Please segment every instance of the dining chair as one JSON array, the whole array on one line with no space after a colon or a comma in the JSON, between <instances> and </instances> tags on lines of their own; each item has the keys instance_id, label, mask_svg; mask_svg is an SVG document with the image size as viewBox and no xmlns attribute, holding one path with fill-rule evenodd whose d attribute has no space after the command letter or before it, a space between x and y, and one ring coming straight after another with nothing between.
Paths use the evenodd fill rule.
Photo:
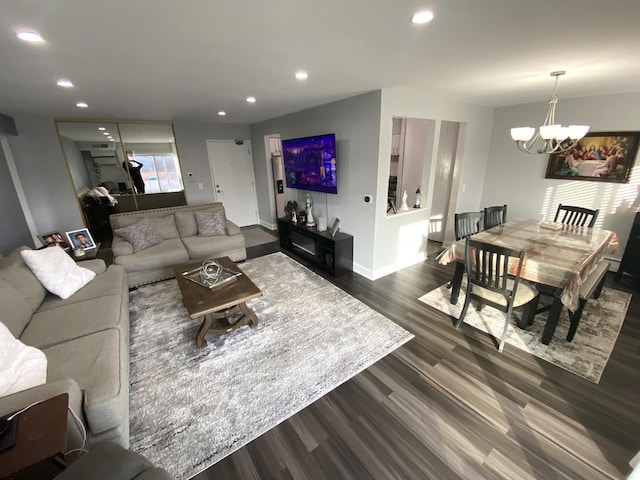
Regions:
<instances>
[{"instance_id":1,"label":"dining chair","mask_svg":"<svg viewBox=\"0 0 640 480\"><path fill-rule=\"evenodd\" d=\"M599 213L599 209L594 210L581 207L559 204L555 215L554 222L558 222L569 225L586 226L589 228L593 228Z\"/></svg>"},{"instance_id":2,"label":"dining chair","mask_svg":"<svg viewBox=\"0 0 640 480\"><path fill-rule=\"evenodd\" d=\"M456 241L466 238L481 231L482 217L482 212L466 212L462 213L454 213L454 228ZM452 287L453 279L445 286L449 289Z\"/></svg>"},{"instance_id":3,"label":"dining chair","mask_svg":"<svg viewBox=\"0 0 640 480\"><path fill-rule=\"evenodd\" d=\"M465 244L465 258L467 274L467 287L464 305L459 318L455 324L456 329L461 325L467 312L471 300L475 300L481 308L485 304L506 313L505 323L498 347L500 353L503 349L507 330L514 308L523 307L522 316L524 326L535 316L539 295L538 290L520 279L521 270L524 262L525 250L517 250L499 246L467 238Z\"/></svg>"},{"instance_id":4,"label":"dining chair","mask_svg":"<svg viewBox=\"0 0 640 480\"><path fill-rule=\"evenodd\" d=\"M503 224L507 221L507 204L502 206L498 206L486 207L484 210L484 230Z\"/></svg>"},{"instance_id":5,"label":"dining chair","mask_svg":"<svg viewBox=\"0 0 640 480\"><path fill-rule=\"evenodd\" d=\"M463 213L455 213L454 217L455 221L454 223L455 235L457 241L477 233L480 231L482 216L482 212L465 212Z\"/></svg>"}]
</instances>

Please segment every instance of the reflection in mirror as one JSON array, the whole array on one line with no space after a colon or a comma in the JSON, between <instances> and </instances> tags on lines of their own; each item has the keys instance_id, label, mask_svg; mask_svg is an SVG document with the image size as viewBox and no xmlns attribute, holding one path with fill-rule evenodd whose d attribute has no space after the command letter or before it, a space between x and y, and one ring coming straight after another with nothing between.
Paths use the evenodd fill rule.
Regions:
<instances>
[{"instance_id":1,"label":"reflection in mirror","mask_svg":"<svg viewBox=\"0 0 640 480\"><path fill-rule=\"evenodd\" d=\"M419 189L424 199L424 172L429 170L424 168L430 160L428 152L429 139L433 140L433 132L435 121L415 118L405 118L393 117L392 140L388 188L387 215L394 214L402 210L404 193L406 190L406 209L410 209L415 205Z\"/></svg>"},{"instance_id":2,"label":"reflection in mirror","mask_svg":"<svg viewBox=\"0 0 640 480\"><path fill-rule=\"evenodd\" d=\"M186 203L172 124L161 122L151 123L137 122L74 121L56 120L56 127L73 186L88 227L99 236L100 231L110 232L108 218L109 213L182 205Z\"/></svg>"},{"instance_id":3,"label":"reflection in mirror","mask_svg":"<svg viewBox=\"0 0 640 480\"><path fill-rule=\"evenodd\" d=\"M156 193L179 192L183 190L182 180L173 133L172 125L154 125L151 130L149 125L137 123L133 124L119 123L121 137L125 149L127 161L122 163L123 169L129 173L133 187L137 193Z\"/></svg>"}]
</instances>

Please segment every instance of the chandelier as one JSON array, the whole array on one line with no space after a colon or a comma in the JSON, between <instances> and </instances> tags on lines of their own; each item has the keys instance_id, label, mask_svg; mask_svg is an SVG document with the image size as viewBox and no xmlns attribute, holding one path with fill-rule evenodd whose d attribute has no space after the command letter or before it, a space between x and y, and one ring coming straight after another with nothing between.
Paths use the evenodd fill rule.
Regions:
<instances>
[{"instance_id":1,"label":"chandelier","mask_svg":"<svg viewBox=\"0 0 640 480\"><path fill-rule=\"evenodd\" d=\"M549 109L544 124L539 129L537 133L533 127L520 127L511 129L511 136L520 150L526 153L537 154L546 154L559 153L575 147L577 143L589 130L589 126L583 125L572 125L565 127L554 122L555 110L557 102L557 91L558 77L565 74L567 71L555 71L549 74L555 78L555 83L553 91L549 101ZM539 139L543 140L540 148L535 146Z\"/></svg>"}]
</instances>

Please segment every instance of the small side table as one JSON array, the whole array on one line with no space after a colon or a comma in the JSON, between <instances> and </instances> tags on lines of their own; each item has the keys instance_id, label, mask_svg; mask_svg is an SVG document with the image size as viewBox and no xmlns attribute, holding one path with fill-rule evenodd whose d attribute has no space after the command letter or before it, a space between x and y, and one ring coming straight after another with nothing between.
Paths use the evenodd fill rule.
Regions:
<instances>
[{"instance_id":1,"label":"small side table","mask_svg":"<svg viewBox=\"0 0 640 480\"><path fill-rule=\"evenodd\" d=\"M28 408L23 412L16 414L12 421L16 422L15 441L14 445L0 453L0 479L13 475L38 463L47 460L55 461L64 466L64 454L67 420L68 394L64 393L36 404Z\"/></svg>"},{"instance_id":2,"label":"small side table","mask_svg":"<svg viewBox=\"0 0 640 480\"><path fill-rule=\"evenodd\" d=\"M96 257L101 245L101 242L96 242L95 248L84 250L84 255L76 256L73 249L69 251L70 256L77 262L98 258Z\"/></svg>"}]
</instances>

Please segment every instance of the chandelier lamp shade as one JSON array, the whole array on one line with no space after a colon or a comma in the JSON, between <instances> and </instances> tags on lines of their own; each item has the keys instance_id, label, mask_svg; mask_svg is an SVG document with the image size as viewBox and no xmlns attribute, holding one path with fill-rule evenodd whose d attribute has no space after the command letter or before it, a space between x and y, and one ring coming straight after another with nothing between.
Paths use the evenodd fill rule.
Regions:
<instances>
[{"instance_id":1,"label":"chandelier lamp shade","mask_svg":"<svg viewBox=\"0 0 640 480\"><path fill-rule=\"evenodd\" d=\"M549 109L543 125L539 127L538 131L531 127L519 127L511 129L511 135L517 146L520 150L526 153L537 154L551 154L563 152L576 146L577 142L586 135L590 127L585 125L571 125L567 127L555 123L555 111L558 98L557 91L558 77L565 74L565 71L555 71L549 74L555 78L555 82L554 89L549 101Z\"/></svg>"}]
</instances>

